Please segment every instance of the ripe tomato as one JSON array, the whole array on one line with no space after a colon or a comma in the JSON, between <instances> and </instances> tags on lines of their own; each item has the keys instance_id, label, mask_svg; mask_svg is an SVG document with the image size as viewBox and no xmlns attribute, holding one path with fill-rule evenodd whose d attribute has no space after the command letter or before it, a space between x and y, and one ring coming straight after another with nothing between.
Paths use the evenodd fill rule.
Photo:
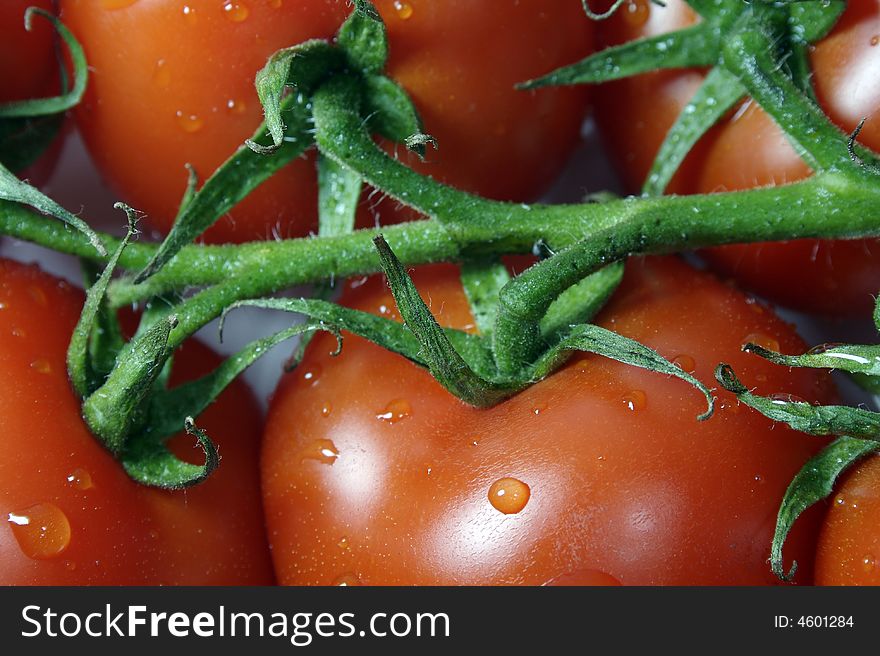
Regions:
<instances>
[{"instance_id":1,"label":"ripe tomato","mask_svg":"<svg viewBox=\"0 0 880 656\"><path fill-rule=\"evenodd\" d=\"M213 476L199 487L174 493L136 485L86 428L66 376L65 351L83 302L82 293L32 267L0 259L0 435L0 510L5 521L0 531L0 585L141 584L269 584L273 579L265 538L258 487L257 457L261 412L244 384L236 383L199 418L199 424L217 441L223 461ZM176 360L176 382L206 373L219 359L205 347L192 340L181 351ZM193 438L178 437L175 449L181 457L199 462L200 449L193 449Z\"/></svg>"},{"instance_id":2,"label":"ripe tomato","mask_svg":"<svg viewBox=\"0 0 880 656\"><path fill-rule=\"evenodd\" d=\"M204 179L258 126L262 114L253 85L254 75L273 51L312 38L331 37L352 8L345 0L206 2L159 2L63 0L63 18L83 42L93 72L87 96L76 117L97 166L129 203L147 212L154 225L167 232L186 184L185 163L191 162ZM515 91L512 85L583 56L589 50L590 26L575 2L549 6L540 0L471 1L383 0L375 4L387 22L391 55L388 72L410 90L425 120L426 130L439 139L440 147L423 170L449 182L491 196L523 200L540 193L553 178L576 143L586 100L582 90ZM209 241L241 241L268 237L274 228L283 236L301 236L316 227L316 184L313 160L304 157L279 172L206 234ZM393 214L391 205L382 214Z\"/></svg>"},{"instance_id":3,"label":"ripe tomato","mask_svg":"<svg viewBox=\"0 0 880 656\"><path fill-rule=\"evenodd\" d=\"M57 71L52 26L42 18L34 18L31 31L24 30L24 15L27 8L33 5L51 13L53 4L51 0L4 0L0 5L0 102L21 100L49 95L55 90L50 86L57 77Z\"/></svg>"},{"instance_id":4,"label":"ripe tomato","mask_svg":"<svg viewBox=\"0 0 880 656\"><path fill-rule=\"evenodd\" d=\"M816 559L816 583L823 585L880 585L880 507L880 456L871 456L848 473L837 487L837 494L830 505L821 530Z\"/></svg>"},{"instance_id":5,"label":"ripe tomato","mask_svg":"<svg viewBox=\"0 0 880 656\"><path fill-rule=\"evenodd\" d=\"M880 248L877 241L836 241L799 240L794 242L731 246L707 251L706 256L721 273L733 276L746 287L795 308L835 315L865 315L873 305L873 297L880 289L880 269L874 263ZM667 189L671 193L706 193L793 182L811 174L773 121L754 102L746 102L699 142ZM630 191L639 189L669 128L703 80L703 72L696 70L656 72L603 85L596 92L596 116L610 154ZM833 121L846 131L853 131L863 117L868 117L859 140L870 148L880 149L880 89L875 72L880 64L880 1L849 2L845 13L829 35L812 49L813 82L821 104ZM681 0L669 1L664 9L645 0L630 0L599 31L603 47L667 32L697 22L695 13Z\"/></svg>"},{"instance_id":6,"label":"ripe tomato","mask_svg":"<svg viewBox=\"0 0 880 656\"><path fill-rule=\"evenodd\" d=\"M767 560L778 506L791 478L822 443L764 419L721 391L716 416L703 423L696 422L704 400L683 382L594 356L580 354L554 375L490 410L476 410L454 399L424 371L362 339L347 336L340 356L330 357L336 341L325 335L313 340L299 369L282 380L271 404L262 459L264 501L277 575L284 584L750 584L774 583ZM763 393L787 392L818 401L834 396L824 375L775 367L740 352L742 342L757 340L790 352L804 348L792 327L761 306L713 278L672 258L632 261L621 289L600 317L600 324L647 343L708 382L718 361L729 362ZM474 323L452 266L417 269L416 282L444 325L466 327ZM380 279L349 283L342 299L355 308L387 314L394 303ZM815 513L797 526L785 554L800 561L800 581L809 581L817 525Z\"/></svg>"}]
</instances>

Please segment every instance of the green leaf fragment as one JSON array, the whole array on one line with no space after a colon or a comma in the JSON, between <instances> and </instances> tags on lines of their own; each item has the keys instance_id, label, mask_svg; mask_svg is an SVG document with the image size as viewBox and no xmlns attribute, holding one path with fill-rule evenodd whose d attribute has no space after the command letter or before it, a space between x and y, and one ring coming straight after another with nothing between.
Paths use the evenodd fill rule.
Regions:
<instances>
[{"instance_id":1,"label":"green leaf fragment","mask_svg":"<svg viewBox=\"0 0 880 656\"><path fill-rule=\"evenodd\" d=\"M195 465L181 460L171 453L165 445L150 438L139 437L134 439L122 455L122 463L125 470L132 479L147 486L170 490L184 489L202 483L219 465L220 457L216 448L205 432L197 428L192 418L187 418L183 426L188 434L194 436L205 455L205 464Z\"/></svg>"},{"instance_id":2,"label":"green leaf fragment","mask_svg":"<svg viewBox=\"0 0 880 656\"><path fill-rule=\"evenodd\" d=\"M404 143L406 139L422 132L422 121L411 99L404 89L392 79L382 75L368 75L363 78L363 110L370 130L397 143Z\"/></svg>"},{"instance_id":3,"label":"green leaf fragment","mask_svg":"<svg viewBox=\"0 0 880 656\"><path fill-rule=\"evenodd\" d=\"M775 364L790 367L819 368L832 369L872 376L880 376L880 345L825 344L815 347L803 355L786 355L772 351L753 343L748 343L743 346L744 351L757 355Z\"/></svg>"},{"instance_id":4,"label":"green leaf fragment","mask_svg":"<svg viewBox=\"0 0 880 656\"><path fill-rule=\"evenodd\" d=\"M796 572L797 562L793 563L788 572L784 570L783 549L784 543L795 521L806 509L831 495L836 479L852 465L866 456L880 450L880 442L843 436L838 438L805 464L792 481L787 489L780 507L771 548L771 567L776 576L785 581L790 581Z\"/></svg>"},{"instance_id":5,"label":"green leaf fragment","mask_svg":"<svg viewBox=\"0 0 880 656\"><path fill-rule=\"evenodd\" d=\"M497 258L476 260L469 260L463 263L460 274L461 281L479 332L483 337L489 337L493 330L498 307L500 290L509 282L510 276L505 265Z\"/></svg>"},{"instance_id":6,"label":"green leaf fragment","mask_svg":"<svg viewBox=\"0 0 880 656\"><path fill-rule=\"evenodd\" d=\"M319 154L317 163L318 183L319 235L324 236L337 236L351 233L354 229L356 213L363 185L359 174L329 158Z\"/></svg>"},{"instance_id":7,"label":"green leaf fragment","mask_svg":"<svg viewBox=\"0 0 880 656\"><path fill-rule=\"evenodd\" d=\"M622 281L625 267L624 262L616 262L588 276L565 291L551 304L540 323L541 335L550 343L554 343L564 338L574 326L589 322L604 306Z\"/></svg>"},{"instance_id":8,"label":"green leaf fragment","mask_svg":"<svg viewBox=\"0 0 880 656\"><path fill-rule=\"evenodd\" d=\"M365 74L378 73L384 68L388 55L388 48L385 25L380 15L371 2L364 0L354 0L354 10L343 24L338 32L336 40L340 48L345 51L354 68L361 71Z\"/></svg>"}]
</instances>

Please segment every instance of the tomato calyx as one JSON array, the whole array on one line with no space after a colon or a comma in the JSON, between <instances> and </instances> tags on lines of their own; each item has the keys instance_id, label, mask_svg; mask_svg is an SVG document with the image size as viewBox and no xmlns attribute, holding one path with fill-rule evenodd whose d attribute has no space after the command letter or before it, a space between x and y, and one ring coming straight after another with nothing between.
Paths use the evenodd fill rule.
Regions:
<instances>
[{"instance_id":1,"label":"tomato calyx","mask_svg":"<svg viewBox=\"0 0 880 656\"><path fill-rule=\"evenodd\" d=\"M714 375L723 388L735 394L738 400L772 420L784 423L794 430L817 436L839 436L802 467L787 489L779 510L771 551L771 568L780 579L789 580L793 577L796 563L786 573L782 552L785 541L795 521L807 508L826 499L832 494L835 482L840 475L869 454L880 452L880 413L860 408L835 405L815 406L800 399L780 394L769 397L755 395L741 383L729 365L719 364ZM849 374L869 389L875 388L880 378L880 345L829 344L817 346L802 355L785 355L753 343L746 343L742 349L777 365L793 368L812 368L842 371ZM880 331L880 302L874 312L876 328Z\"/></svg>"},{"instance_id":2,"label":"tomato calyx","mask_svg":"<svg viewBox=\"0 0 880 656\"><path fill-rule=\"evenodd\" d=\"M522 88L607 82L657 70L676 68L710 68L703 83L668 132L647 175L642 191L646 195L661 195L687 155L701 137L747 95L751 96L777 121L814 169L826 170L847 164L841 158L840 147L848 140L828 120L819 109L811 83L811 71L807 55L809 44L824 37L834 25L846 6L846 2L818 0L750 3L745 9L739 1L707 2L703 0L687 0L702 20L696 25L665 34L636 40L598 52L579 62L522 84ZM818 143L827 139L835 145L834 152ZM817 140L815 130L819 130L824 138ZM811 117L804 126L804 114Z\"/></svg>"}]
</instances>

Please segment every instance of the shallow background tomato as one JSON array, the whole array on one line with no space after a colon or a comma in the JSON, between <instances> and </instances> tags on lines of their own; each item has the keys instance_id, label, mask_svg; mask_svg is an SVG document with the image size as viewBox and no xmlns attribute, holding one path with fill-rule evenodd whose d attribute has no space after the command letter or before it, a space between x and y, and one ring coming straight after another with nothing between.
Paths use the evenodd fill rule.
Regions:
<instances>
[{"instance_id":1,"label":"shallow background tomato","mask_svg":"<svg viewBox=\"0 0 880 656\"><path fill-rule=\"evenodd\" d=\"M273 579L265 537L258 487L257 460L261 423L259 408L244 385L237 381L199 419L198 424L216 440L222 459L220 467L204 485L185 491L167 492L136 485L86 429L66 375L65 351L84 299L81 292L33 267L0 259L0 436L0 516L0 585L143 584L269 584ZM176 356L175 383L202 375L218 362L217 355L193 340ZM190 437L178 436L173 443L178 454L199 463L201 454Z\"/></svg>"},{"instance_id":2,"label":"shallow background tomato","mask_svg":"<svg viewBox=\"0 0 880 656\"><path fill-rule=\"evenodd\" d=\"M695 418L704 408L701 395L680 381L594 356L579 355L557 373L491 410L475 410L455 400L425 372L361 339L347 336L340 357L330 357L336 341L323 335L313 341L300 367L282 380L271 406L262 458L264 501L278 580L287 584L539 584L580 580L642 584L773 584L767 559L778 505L792 476L822 442L775 425L721 392L716 416L701 424ZM719 361L730 362L749 385L764 393L784 392L817 401L833 399L826 376L776 367L739 350L744 341L756 341L794 353L805 347L792 328L765 307L673 258L631 262L624 285L599 320L603 325L652 346L707 382ZM465 327L474 325L452 266L417 269L415 281L443 325ZM395 317L393 300L380 279L350 281L342 299L354 307ZM800 582L809 581L818 516L814 513L797 526L785 553L800 562Z\"/></svg>"},{"instance_id":3,"label":"shallow background tomato","mask_svg":"<svg viewBox=\"0 0 880 656\"><path fill-rule=\"evenodd\" d=\"M880 508L880 457L872 455L843 477L832 500L821 531L816 558L816 583L822 585L880 585Z\"/></svg>"},{"instance_id":4,"label":"shallow background tomato","mask_svg":"<svg viewBox=\"0 0 880 656\"><path fill-rule=\"evenodd\" d=\"M0 102L33 98L52 94L58 90L51 87L57 79L58 64L56 60L52 26L42 17L34 17L31 32L24 29L24 14L27 7L34 6L52 13L52 0L4 0L0 5Z\"/></svg>"},{"instance_id":5,"label":"shallow background tomato","mask_svg":"<svg viewBox=\"0 0 880 656\"><path fill-rule=\"evenodd\" d=\"M344 0L312 0L260 2L167 2L64 0L62 17L83 42L92 70L90 88L76 118L98 167L129 203L145 211L154 225L167 232L187 181L183 164L191 162L204 179L254 131L262 115L253 86L254 75L273 51L313 37L330 38L351 8ZM425 119L426 130L439 139L440 148L422 170L457 185L499 198L530 199L545 189L576 145L585 105L584 90L548 90L530 94L513 90L513 84L577 59L589 51L591 27L576 2L548 4L539 0L404 2L386 0L376 3L388 26L391 54L388 73L408 87ZM316 184L312 159L297 160L265 184L207 233L211 241L237 241L282 236L302 236L316 226ZM395 204L382 205L381 219L395 219Z\"/></svg>"},{"instance_id":6,"label":"shallow background tomato","mask_svg":"<svg viewBox=\"0 0 880 656\"><path fill-rule=\"evenodd\" d=\"M839 315L866 316L880 287L880 269L875 265L880 248L877 241L827 241L807 240L783 243L734 246L710 250L704 255L719 272L732 276L749 288L796 309ZM793 182L811 174L773 122L755 103L745 102L696 146L667 190L671 193L705 193ZM667 131L703 80L701 70L657 72L603 85L595 90L596 116L611 157L631 193L639 190ZM851 133L862 118L868 117L859 140L869 147L880 150L880 85L876 72L880 66L880 1L849 2L845 13L830 35L812 49L813 82L822 107L842 129ZM629 0L597 33L603 47L670 31L696 22L696 15L682 0L671 0L664 9L645 0Z\"/></svg>"}]
</instances>

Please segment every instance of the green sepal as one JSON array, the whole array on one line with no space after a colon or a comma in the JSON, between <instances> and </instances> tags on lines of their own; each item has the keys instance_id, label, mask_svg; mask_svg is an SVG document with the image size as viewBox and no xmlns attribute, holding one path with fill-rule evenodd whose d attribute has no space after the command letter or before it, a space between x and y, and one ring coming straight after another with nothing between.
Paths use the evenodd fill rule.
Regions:
<instances>
[{"instance_id":1,"label":"green sepal","mask_svg":"<svg viewBox=\"0 0 880 656\"><path fill-rule=\"evenodd\" d=\"M565 337L575 325L589 322L604 306L622 281L626 265L621 261L610 265L588 276L565 291L553 302L540 322L540 332L548 343L556 343Z\"/></svg>"},{"instance_id":2,"label":"green sepal","mask_svg":"<svg viewBox=\"0 0 880 656\"><path fill-rule=\"evenodd\" d=\"M780 507L771 548L771 569L783 581L790 581L796 572L797 564L795 561L787 573L784 568L783 551L784 543L795 521L806 509L831 495L836 479L852 465L866 456L880 450L880 442L843 436L835 440L818 454L809 460L797 474L787 489Z\"/></svg>"},{"instance_id":3,"label":"green sepal","mask_svg":"<svg viewBox=\"0 0 880 656\"><path fill-rule=\"evenodd\" d=\"M83 49L75 37L60 20L48 12L36 7L29 7L25 12L24 18L26 30L30 31L34 13L50 22L67 46L74 69L74 84L69 90L61 95L48 98L31 99L7 102L0 105L0 118L47 116L62 113L78 104L82 98L88 82L88 67Z\"/></svg>"},{"instance_id":4,"label":"green sepal","mask_svg":"<svg viewBox=\"0 0 880 656\"><path fill-rule=\"evenodd\" d=\"M334 333L341 340L335 327L320 323L305 323L293 326L268 337L255 340L227 359L210 373L197 380L180 385L169 390L156 391L149 399L147 418L143 430L144 434L149 434L154 440L177 432L187 417L197 416L221 394L232 381L252 364L275 346L297 335L318 330L326 330Z\"/></svg>"},{"instance_id":5,"label":"green sepal","mask_svg":"<svg viewBox=\"0 0 880 656\"><path fill-rule=\"evenodd\" d=\"M788 0L790 16L789 22L792 35L803 43L811 43L819 40L827 35L839 19L846 7L846 0Z\"/></svg>"},{"instance_id":6,"label":"green sepal","mask_svg":"<svg viewBox=\"0 0 880 656\"><path fill-rule=\"evenodd\" d=\"M184 427L188 434L194 436L205 455L205 464L195 465L181 460L169 451L163 442L156 441L148 437L139 437L132 439L121 458L124 469L133 480L146 486L170 490L184 489L202 483L219 466L220 456L215 446L204 431L197 428L192 418L185 418Z\"/></svg>"},{"instance_id":7,"label":"green sepal","mask_svg":"<svg viewBox=\"0 0 880 656\"><path fill-rule=\"evenodd\" d=\"M454 347L419 294L412 280L383 237L379 235L373 240L380 257L380 262L405 325L416 338L421 346L421 355L433 377L456 397L475 407L486 407L494 405L511 395L511 385L488 380L477 374Z\"/></svg>"},{"instance_id":8,"label":"green sepal","mask_svg":"<svg viewBox=\"0 0 880 656\"><path fill-rule=\"evenodd\" d=\"M404 89L392 79L382 75L369 75L362 80L364 112L370 130L397 143L404 143L407 138L421 133L422 129L421 119L411 99Z\"/></svg>"},{"instance_id":9,"label":"green sepal","mask_svg":"<svg viewBox=\"0 0 880 656\"><path fill-rule=\"evenodd\" d=\"M757 355L775 364L790 367L817 368L832 369L872 376L880 376L880 345L827 344L814 347L804 354L800 355L786 355L772 351L753 343L748 343L743 346L743 351Z\"/></svg>"},{"instance_id":10,"label":"green sepal","mask_svg":"<svg viewBox=\"0 0 880 656\"><path fill-rule=\"evenodd\" d=\"M70 341L67 352L67 369L74 390L80 398L85 398L97 389L115 363L120 338L117 323L112 320L108 323L106 315L108 311L113 315L106 302L106 295L108 287L123 251L137 231L137 216L134 210L124 204L118 203L114 206L125 211L128 221L128 226L126 234L97 279L88 289L83 309ZM116 351L111 353L104 353L105 349L100 347L101 338L95 334L112 329L109 324L116 324L116 333L103 333L112 340L105 345Z\"/></svg>"},{"instance_id":11,"label":"green sepal","mask_svg":"<svg viewBox=\"0 0 880 656\"><path fill-rule=\"evenodd\" d=\"M579 62L558 69L545 76L521 83L516 88L531 89L542 87L598 83L620 79L656 70L663 69L713 66L718 58L720 32L702 24L674 32L632 41L625 44L608 48L587 57Z\"/></svg>"},{"instance_id":12,"label":"green sepal","mask_svg":"<svg viewBox=\"0 0 880 656\"><path fill-rule=\"evenodd\" d=\"M319 236L337 236L351 233L355 225L356 212L362 189L362 180L359 174L329 158L319 154L317 161Z\"/></svg>"},{"instance_id":13,"label":"green sepal","mask_svg":"<svg viewBox=\"0 0 880 656\"><path fill-rule=\"evenodd\" d=\"M701 421L708 419L714 414L714 398L708 388L700 381L660 355L654 350L636 341L596 325L584 324L573 328L568 336L551 349L537 362L532 371L532 381L540 380L558 368L561 359L566 358L572 352L582 352L593 353L629 365L678 378L692 386L705 396L708 408L696 418Z\"/></svg>"},{"instance_id":14,"label":"green sepal","mask_svg":"<svg viewBox=\"0 0 880 656\"><path fill-rule=\"evenodd\" d=\"M745 94L745 89L733 74L720 67L714 67L707 75L700 87L678 116L676 121L667 133L647 176L642 191L646 195L662 195L689 152L702 136L726 114Z\"/></svg>"},{"instance_id":15,"label":"green sepal","mask_svg":"<svg viewBox=\"0 0 880 656\"><path fill-rule=\"evenodd\" d=\"M388 47L385 24L372 3L366 0L354 0L354 10L340 28L336 37L337 44L347 55L354 68L366 74L377 73L384 69L388 55Z\"/></svg>"},{"instance_id":16,"label":"green sepal","mask_svg":"<svg viewBox=\"0 0 880 656\"><path fill-rule=\"evenodd\" d=\"M256 139L247 141L247 145L259 154L268 154L280 147L284 139L286 128L283 120L282 99L286 87L294 87L299 94L308 95L322 81L334 72L343 69L346 64L345 54L325 40L312 39L292 47L279 50L272 54L263 68L258 71L255 78L256 90L265 115L265 126L272 138L272 145L268 146L259 143Z\"/></svg>"},{"instance_id":17,"label":"green sepal","mask_svg":"<svg viewBox=\"0 0 880 656\"><path fill-rule=\"evenodd\" d=\"M815 406L806 402L780 396L771 398L752 394L739 380L729 365L721 364L716 369L716 379L727 390L735 394L738 400L772 420L782 422L794 429L808 434L820 436L846 434L859 438L876 439L880 434L880 414L858 408L831 405L823 406Z\"/></svg>"},{"instance_id":18,"label":"green sepal","mask_svg":"<svg viewBox=\"0 0 880 656\"><path fill-rule=\"evenodd\" d=\"M467 260L461 265L460 278L477 327L481 335L486 338L490 337L493 330L498 307L500 290L509 282L510 276L506 267L498 257L478 260Z\"/></svg>"},{"instance_id":19,"label":"green sepal","mask_svg":"<svg viewBox=\"0 0 880 656\"><path fill-rule=\"evenodd\" d=\"M32 186L20 180L4 166L0 163L0 200L5 200L20 203L31 207L46 215L56 218L82 233L88 240L91 245L102 257L107 255L106 248L97 235L82 219L72 214L50 198Z\"/></svg>"},{"instance_id":20,"label":"green sepal","mask_svg":"<svg viewBox=\"0 0 880 656\"><path fill-rule=\"evenodd\" d=\"M294 94L282 100L281 113L287 118L289 137L269 155L258 154L250 147L244 145L239 147L232 156L223 163L197 192L193 192L194 172L190 168L188 174L188 185L176 220L171 230L147 266L135 278L136 283L142 282L155 273L179 252L181 248L193 241L273 174L301 155L313 143L307 136L309 128L309 111L305 100ZM261 124L250 143L266 142L265 129Z\"/></svg>"},{"instance_id":21,"label":"green sepal","mask_svg":"<svg viewBox=\"0 0 880 656\"><path fill-rule=\"evenodd\" d=\"M177 324L176 316L172 315L154 323L140 336L129 342L119 355L116 366L101 387L85 399L82 406L83 416L92 431L113 454L124 453L128 439L140 425L143 420L144 402L154 389L154 385L170 355L169 340L171 331Z\"/></svg>"}]
</instances>

